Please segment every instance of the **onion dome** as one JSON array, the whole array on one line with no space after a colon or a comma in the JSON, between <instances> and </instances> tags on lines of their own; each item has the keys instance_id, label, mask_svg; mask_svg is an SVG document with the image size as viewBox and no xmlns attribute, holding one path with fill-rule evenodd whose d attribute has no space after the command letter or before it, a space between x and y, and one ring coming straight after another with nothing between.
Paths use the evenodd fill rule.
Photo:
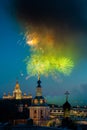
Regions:
<instances>
[{"instance_id":1,"label":"onion dome","mask_svg":"<svg viewBox=\"0 0 87 130\"><path fill-rule=\"evenodd\" d=\"M45 99L42 95L42 90L40 78L39 78L37 82L38 86L37 84L36 91L36 95L34 99L32 99L32 105L35 106L47 106L46 100Z\"/></svg>"},{"instance_id":2,"label":"onion dome","mask_svg":"<svg viewBox=\"0 0 87 130\"><path fill-rule=\"evenodd\" d=\"M66 110L66 109L69 110L71 109L71 106L69 102L67 100L63 105L63 109Z\"/></svg>"},{"instance_id":3,"label":"onion dome","mask_svg":"<svg viewBox=\"0 0 87 130\"><path fill-rule=\"evenodd\" d=\"M69 92L67 90L65 93L66 97L66 101L63 105L63 109L66 110L66 109L69 110L71 109L71 106L69 102L68 103L68 98Z\"/></svg>"}]
</instances>

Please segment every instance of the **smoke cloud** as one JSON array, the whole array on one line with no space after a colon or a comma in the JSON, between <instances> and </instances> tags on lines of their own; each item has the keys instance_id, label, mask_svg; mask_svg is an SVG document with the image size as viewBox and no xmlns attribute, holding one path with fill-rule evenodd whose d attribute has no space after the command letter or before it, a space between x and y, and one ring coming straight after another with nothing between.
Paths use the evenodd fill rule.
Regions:
<instances>
[{"instance_id":1,"label":"smoke cloud","mask_svg":"<svg viewBox=\"0 0 87 130\"><path fill-rule=\"evenodd\" d=\"M34 55L37 55L42 59L49 57L54 57L54 59L57 59L57 57L67 57L69 62L69 58L71 59L70 62L70 63L74 64L78 62L78 60L85 58L86 58L87 54L86 55L87 45L86 46L87 38L87 7L87 2L84 0L66 0L68 1L62 0L14 0L13 4L14 14L16 18L25 30L26 43L30 46L31 46L31 63L33 59L32 57L38 57Z\"/></svg>"},{"instance_id":2,"label":"smoke cloud","mask_svg":"<svg viewBox=\"0 0 87 130\"><path fill-rule=\"evenodd\" d=\"M55 41L55 46L61 46L62 50L61 49L62 53L66 49L65 56L67 52L71 53L72 51L72 55L77 55L77 57L84 57L86 53L86 49L87 47L86 43L87 39L86 37L87 29L87 2L84 0L66 0L68 1L62 0L36 0L17 0L15 1L14 2L14 13L16 17L21 24L26 30L27 33L31 33L35 32L39 34L37 35L41 35L44 36L43 33L46 34L48 30L49 31L50 29L53 34L52 37L54 37ZM45 32L46 29L46 33ZM85 37L84 35L85 33ZM70 52L69 51L70 49Z\"/></svg>"}]
</instances>

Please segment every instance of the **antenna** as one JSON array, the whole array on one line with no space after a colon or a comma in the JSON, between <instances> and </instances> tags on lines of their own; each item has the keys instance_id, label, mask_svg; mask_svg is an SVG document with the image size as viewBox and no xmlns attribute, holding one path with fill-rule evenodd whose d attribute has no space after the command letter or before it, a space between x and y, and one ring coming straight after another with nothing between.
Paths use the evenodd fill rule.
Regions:
<instances>
[{"instance_id":1,"label":"antenna","mask_svg":"<svg viewBox=\"0 0 87 130\"><path fill-rule=\"evenodd\" d=\"M16 77L16 83L18 83L18 77Z\"/></svg>"}]
</instances>

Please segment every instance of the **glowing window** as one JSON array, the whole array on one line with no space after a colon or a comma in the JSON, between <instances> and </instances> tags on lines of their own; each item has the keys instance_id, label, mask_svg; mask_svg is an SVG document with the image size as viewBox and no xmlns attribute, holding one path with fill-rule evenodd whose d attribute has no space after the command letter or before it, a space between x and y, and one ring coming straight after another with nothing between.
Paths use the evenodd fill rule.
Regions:
<instances>
[{"instance_id":1,"label":"glowing window","mask_svg":"<svg viewBox=\"0 0 87 130\"><path fill-rule=\"evenodd\" d=\"M38 102L37 98L36 100L35 98L34 103L37 104Z\"/></svg>"},{"instance_id":2,"label":"glowing window","mask_svg":"<svg viewBox=\"0 0 87 130\"><path fill-rule=\"evenodd\" d=\"M43 102L42 98L40 101L41 105Z\"/></svg>"}]
</instances>

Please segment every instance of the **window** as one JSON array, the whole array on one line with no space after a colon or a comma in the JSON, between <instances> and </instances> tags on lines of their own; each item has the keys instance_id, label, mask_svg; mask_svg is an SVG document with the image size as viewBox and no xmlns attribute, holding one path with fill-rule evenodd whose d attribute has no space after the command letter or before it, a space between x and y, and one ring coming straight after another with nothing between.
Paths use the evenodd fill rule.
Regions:
<instances>
[{"instance_id":1,"label":"window","mask_svg":"<svg viewBox=\"0 0 87 130\"><path fill-rule=\"evenodd\" d=\"M38 113L36 112L38 111L34 110L34 114Z\"/></svg>"},{"instance_id":2,"label":"window","mask_svg":"<svg viewBox=\"0 0 87 130\"><path fill-rule=\"evenodd\" d=\"M38 100L36 98L34 101L35 104L38 104Z\"/></svg>"},{"instance_id":3,"label":"window","mask_svg":"<svg viewBox=\"0 0 87 130\"><path fill-rule=\"evenodd\" d=\"M41 105L43 102L42 98L40 101Z\"/></svg>"},{"instance_id":4,"label":"window","mask_svg":"<svg viewBox=\"0 0 87 130\"><path fill-rule=\"evenodd\" d=\"M40 113L42 119L43 117L43 111L41 109Z\"/></svg>"},{"instance_id":5,"label":"window","mask_svg":"<svg viewBox=\"0 0 87 130\"><path fill-rule=\"evenodd\" d=\"M34 111L34 118L36 118L36 115L37 111L35 109Z\"/></svg>"}]
</instances>

